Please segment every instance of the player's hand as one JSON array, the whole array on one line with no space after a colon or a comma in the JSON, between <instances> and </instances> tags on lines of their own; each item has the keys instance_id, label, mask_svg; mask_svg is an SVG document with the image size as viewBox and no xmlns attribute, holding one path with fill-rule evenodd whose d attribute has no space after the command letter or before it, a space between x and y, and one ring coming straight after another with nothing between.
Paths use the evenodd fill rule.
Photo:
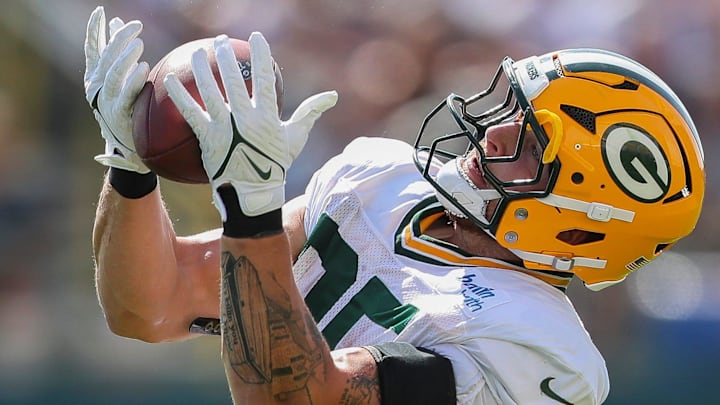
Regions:
<instances>
[{"instance_id":1,"label":"player's hand","mask_svg":"<svg viewBox=\"0 0 720 405\"><path fill-rule=\"evenodd\" d=\"M262 34L254 32L249 39L253 96L249 97L247 89L228 37L223 35L217 37L214 45L218 67L227 98L226 102L211 71L205 51L201 49L192 54L192 69L205 109L193 99L185 88L171 72L164 80L170 97L194 131L199 140L203 164L213 187L213 198L224 222L227 217L226 209L217 191L220 186L231 184L237 193L242 212L248 216L256 216L280 208L285 201L284 187L287 170L303 148L316 119L325 111L334 106L337 100L337 93L333 91L317 94L305 100L287 121L281 121L278 110L274 66L268 44Z\"/></svg>"},{"instance_id":2,"label":"player's hand","mask_svg":"<svg viewBox=\"0 0 720 405\"><path fill-rule=\"evenodd\" d=\"M95 160L104 165L146 174L150 171L142 162L136 153L132 136L132 106L147 79L149 72L149 65L145 62L138 62L143 50L143 41L138 37L142 29L142 23L136 20L125 23L117 17L112 19L109 24L109 43L106 38L106 19L103 7L99 6L93 11L88 22L84 47L86 62L84 81L86 97L101 128L101 133L106 142L104 154L95 156Z\"/></svg>"}]
</instances>

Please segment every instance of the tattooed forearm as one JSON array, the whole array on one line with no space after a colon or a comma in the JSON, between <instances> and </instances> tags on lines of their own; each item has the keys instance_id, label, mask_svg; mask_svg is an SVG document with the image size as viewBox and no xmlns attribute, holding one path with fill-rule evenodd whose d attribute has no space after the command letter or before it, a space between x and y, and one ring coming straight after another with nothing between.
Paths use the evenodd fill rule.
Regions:
<instances>
[{"instance_id":1,"label":"tattooed forearm","mask_svg":"<svg viewBox=\"0 0 720 405\"><path fill-rule=\"evenodd\" d=\"M269 334L267 328L267 308L259 282L257 272L252 264L243 257L236 260L231 254L225 252L222 257L222 265L223 273L221 291L223 306L221 313L221 323L223 340L229 364L240 379L248 383L268 383L270 379Z\"/></svg>"},{"instance_id":2,"label":"tattooed forearm","mask_svg":"<svg viewBox=\"0 0 720 405\"><path fill-rule=\"evenodd\" d=\"M223 341L228 362L233 372L243 381L250 384L270 384L272 395L278 400L288 400L294 403L312 403L307 386L310 379L322 382L324 378L322 339L313 321L304 308L294 308L286 290L271 274L261 278L253 263L246 257L235 258L228 252L224 252L222 260L222 309L221 313Z\"/></svg>"},{"instance_id":3,"label":"tattooed forearm","mask_svg":"<svg viewBox=\"0 0 720 405\"><path fill-rule=\"evenodd\" d=\"M373 376L360 374L352 377L348 382L347 386L343 392L340 403L340 405L357 405L366 404L372 398L380 398L379 385L377 379Z\"/></svg>"}]
</instances>

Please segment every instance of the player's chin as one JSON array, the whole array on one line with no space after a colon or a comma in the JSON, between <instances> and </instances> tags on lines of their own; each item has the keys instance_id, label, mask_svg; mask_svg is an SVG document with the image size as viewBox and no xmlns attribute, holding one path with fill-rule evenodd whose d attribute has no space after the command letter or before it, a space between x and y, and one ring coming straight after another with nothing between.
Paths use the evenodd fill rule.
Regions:
<instances>
[{"instance_id":1,"label":"player's chin","mask_svg":"<svg viewBox=\"0 0 720 405\"><path fill-rule=\"evenodd\" d=\"M486 202L486 206L484 218L489 222L493 217L499 205L499 199L493 199L491 200Z\"/></svg>"}]
</instances>

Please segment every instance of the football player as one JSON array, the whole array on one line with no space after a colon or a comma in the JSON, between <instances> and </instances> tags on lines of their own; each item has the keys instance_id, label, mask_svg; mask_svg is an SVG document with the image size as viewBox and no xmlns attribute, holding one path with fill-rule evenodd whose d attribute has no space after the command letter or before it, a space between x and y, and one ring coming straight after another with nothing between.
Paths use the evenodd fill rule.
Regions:
<instances>
[{"instance_id":1,"label":"football player","mask_svg":"<svg viewBox=\"0 0 720 405\"><path fill-rule=\"evenodd\" d=\"M617 283L653 260L693 230L700 212L705 185L702 146L692 119L677 96L659 77L633 60L611 52L592 49L563 50L516 61L506 57L487 88L470 97L450 95L425 117L414 145L385 138L358 138L314 174L301 197L285 202L284 175L304 145L314 121L338 100L335 92L320 93L303 102L288 121L279 120L270 50L261 33L250 35L253 95L249 97L226 35L217 37L214 47L227 100L211 74L204 50L193 53L192 66L203 103L197 103L171 73L165 80L169 94L198 137L223 229L188 237L176 236L162 201L156 177L136 156L131 138L131 106L147 75L147 64L140 62L142 24L112 19L106 42L104 10L98 7L88 22L86 92L108 146L96 160L110 167L97 210L93 237L98 294L110 328L117 334L152 342L175 341L205 333L222 335L222 357L235 403L392 404L599 404L608 396L609 384L605 363L564 292L574 276L596 291Z\"/></svg>"}]
</instances>

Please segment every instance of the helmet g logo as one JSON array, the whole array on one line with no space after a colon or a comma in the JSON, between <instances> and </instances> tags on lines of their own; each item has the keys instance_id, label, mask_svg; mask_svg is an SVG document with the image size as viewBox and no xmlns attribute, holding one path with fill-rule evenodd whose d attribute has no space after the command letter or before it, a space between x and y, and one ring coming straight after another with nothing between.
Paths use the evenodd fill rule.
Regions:
<instances>
[{"instance_id":1,"label":"helmet g logo","mask_svg":"<svg viewBox=\"0 0 720 405\"><path fill-rule=\"evenodd\" d=\"M602 142L602 156L607 169L615 182L627 195L636 200L647 203L656 202L665 196L669 189L670 179L670 172L669 165L663 151L657 142L643 129L634 125L626 123L613 125L604 132Z\"/></svg>"}]
</instances>

